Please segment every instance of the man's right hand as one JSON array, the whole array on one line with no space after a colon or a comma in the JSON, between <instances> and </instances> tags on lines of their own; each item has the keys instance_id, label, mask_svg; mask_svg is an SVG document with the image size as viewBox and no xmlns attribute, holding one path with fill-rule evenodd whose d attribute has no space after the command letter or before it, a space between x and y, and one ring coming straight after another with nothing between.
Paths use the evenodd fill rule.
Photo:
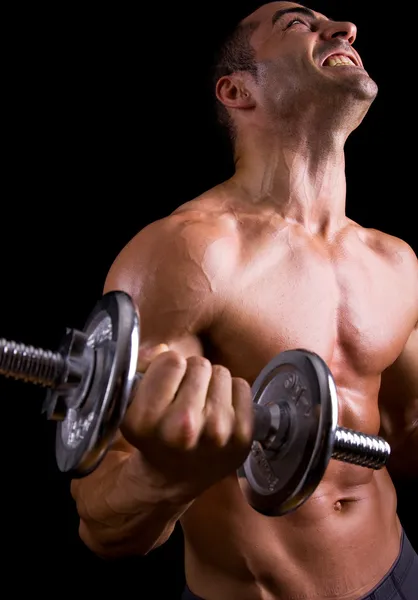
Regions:
<instances>
[{"instance_id":1,"label":"man's right hand","mask_svg":"<svg viewBox=\"0 0 418 600\"><path fill-rule=\"evenodd\" d=\"M127 441L139 450L147 468L147 480L157 487L165 490L169 497L178 502L190 502L211 486L236 470L244 461L250 450L253 432L253 415L251 387L244 379L232 377L228 369L218 365L212 365L207 359L200 356L193 356L187 359L163 344L155 347L140 349L138 367L144 374L135 391L134 398L126 414L121 430Z\"/></svg>"}]
</instances>

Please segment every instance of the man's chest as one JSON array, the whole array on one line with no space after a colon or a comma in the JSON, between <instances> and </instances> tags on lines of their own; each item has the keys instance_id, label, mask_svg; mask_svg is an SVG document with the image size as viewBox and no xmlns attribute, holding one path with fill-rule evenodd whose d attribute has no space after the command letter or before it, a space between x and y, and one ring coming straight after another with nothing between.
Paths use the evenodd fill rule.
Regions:
<instances>
[{"instance_id":1,"label":"man's chest","mask_svg":"<svg viewBox=\"0 0 418 600\"><path fill-rule=\"evenodd\" d=\"M241 356L250 372L254 367L254 373L274 354L290 348L306 348L321 355L329 363L344 363L360 374L366 375L380 374L399 354L414 324L415 312L411 282L391 264L370 253L358 257L343 253L335 260L320 260L298 254L288 254L285 259L271 262L254 261L235 281L229 292L225 308L219 321L211 333L212 343L225 356Z\"/></svg>"}]
</instances>

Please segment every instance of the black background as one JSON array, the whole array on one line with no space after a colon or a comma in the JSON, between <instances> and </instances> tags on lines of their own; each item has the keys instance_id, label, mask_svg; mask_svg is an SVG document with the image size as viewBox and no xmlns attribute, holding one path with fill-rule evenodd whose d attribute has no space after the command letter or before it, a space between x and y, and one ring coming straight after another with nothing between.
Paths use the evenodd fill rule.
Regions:
<instances>
[{"instance_id":1,"label":"black background","mask_svg":"<svg viewBox=\"0 0 418 600\"><path fill-rule=\"evenodd\" d=\"M100 295L107 270L122 246L144 225L163 216L230 174L231 163L215 128L207 77L216 43L233 22L260 6L260 2L217 1L204 4L158 3L135 9L113 3L94 8L59 3L59 7L18 7L3 17L5 48L2 93L2 282L0 336L55 349L66 327L80 327ZM147 556L108 564L93 556L78 540L77 517L69 491L69 480L56 469L54 453L55 428L39 414L44 392L26 384L3 379L0 383L3 414L2 540L7 557L7 573L16 591L64 593L133 593L140 598L154 597L146 587L175 600L183 584L182 537L178 529L166 545ZM388 14L380 2L329 1L309 5L333 18L352 20L360 28L356 45L368 70L379 85L379 94L364 122L347 142L348 215L362 224L404 238L418 252L415 216L416 203L415 88L416 71L415 42L417 9L408 7L399 12L393 3ZM418 547L414 526L416 499L413 485L399 485L399 513L409 536Z\"/></svg>"}]
</instances>

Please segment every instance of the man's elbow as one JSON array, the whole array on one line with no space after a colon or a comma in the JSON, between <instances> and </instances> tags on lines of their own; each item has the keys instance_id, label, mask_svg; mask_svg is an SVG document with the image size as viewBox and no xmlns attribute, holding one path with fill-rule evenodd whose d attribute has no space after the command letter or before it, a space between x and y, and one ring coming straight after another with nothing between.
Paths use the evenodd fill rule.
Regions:
<instances>
[{"instance_id":1,"label":"man's elbow","mask_svg":"<svg viewBox=\"0 0 418 600\"><path fill-rule=\"evenodd\" d=\"M172 527L161 534L158 539L153 539L149 536L139 536L134 538L130 535L124 536L121 531L114 532L110 530L99 532L92 530L84 520L80 519L78 532L80 540L90 551L98 557L104 560L111 561L120 559L138 557L136 558L144 557L164 544L169 538L172 532Z\"/></svg>"},{"instance_id":2,"label":"man's elbow","mask_svg":"<svg viewBox=\"0 0 418 600\"><path fill-rule=\"evenodd\" d=\"M99 542L95 536L90 533L89 529L83 520L80 520L79 525L78 533L80 539L85 546L95 555L99 558L106 560L112 560L117 558L113 550L111 552L109 545L104 545Z\"/></svg>"},{"instance_id":3,"label":"man's elbow","mask_svg":"<svg viewBox=\"0 0 418 600\"><path fill-rule=\"evenodd\" d=\"M116 536L114 538L109 534L105 536L100 536L92 532L86 523L80 518L78 533L80 540L91 552L99 558L108 561L114 561L120 559L146 556L153 548L142 547L139 541L133 546L131 540L129 544Z\"/></svg>"}]
</instances>

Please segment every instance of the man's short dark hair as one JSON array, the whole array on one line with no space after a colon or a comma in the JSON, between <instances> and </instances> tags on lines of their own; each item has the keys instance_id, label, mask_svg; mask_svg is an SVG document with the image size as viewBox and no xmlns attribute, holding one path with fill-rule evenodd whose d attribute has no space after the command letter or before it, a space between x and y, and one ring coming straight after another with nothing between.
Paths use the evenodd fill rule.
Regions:
<instances>
[{"instance_id":1,"label":"man's short dark hair","mask_svg":"<svg viewBox=\"0 0 418 600\"><path fill-rule=\"evenodd\" d=\"M251 45L250 40L252 34L257 27L258 23L253 22L247 24L243 23L239 23L229 35L225 38L218 51L215 60L213 71L213 88L221 77L240 71L244 71L249 72L255 76L257 72L254 49ZM234 126L224 105L215 97L215 106L218 123L225 129L231 141L234 142L236 133Z\"/></svg>"}]
</instances>

